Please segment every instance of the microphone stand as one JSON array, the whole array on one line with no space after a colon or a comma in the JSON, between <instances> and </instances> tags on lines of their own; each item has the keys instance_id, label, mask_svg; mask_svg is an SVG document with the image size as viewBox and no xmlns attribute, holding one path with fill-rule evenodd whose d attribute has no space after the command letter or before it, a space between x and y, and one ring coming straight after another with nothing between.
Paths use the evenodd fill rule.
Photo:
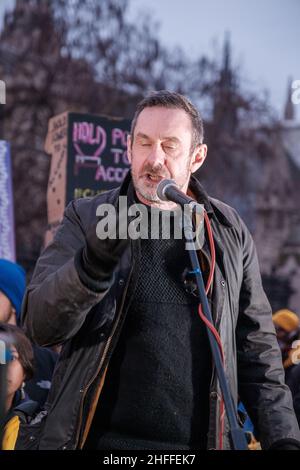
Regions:
<instances>
[{"instance_id":1,"label":"microphone stand","mask_svg":"<svg viewBox=\"0 0 300 470\"><path fill-rule=\"evenodd\" d=\"M238 423L237 416L232 397L230 393L228 384L223 365L220 350L215 338L208 326L206 326L211 350L223 398L228 419L232 443L235 450L248 450L246 439L244 432L240 427ZM190 214L187 214L184 210L183 221L183 226L185 239L190 245L189 255L192 267L192 271L195 275L198 289L199 301L202 307L203 313L210 323L213 324L213 321L205 290L203 278L195 246L193 234L193 224L192 220L193 210L197 204L190 203Z\"/></svg>"}]
</instances>

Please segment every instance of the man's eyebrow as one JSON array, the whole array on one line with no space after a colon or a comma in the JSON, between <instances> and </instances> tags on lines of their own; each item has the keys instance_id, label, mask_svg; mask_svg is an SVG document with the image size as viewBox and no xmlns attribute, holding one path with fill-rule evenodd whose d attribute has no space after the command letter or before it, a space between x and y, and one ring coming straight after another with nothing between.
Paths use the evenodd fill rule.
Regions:
<instances>
[{"instance_id":1,"label":"man's eyebrow","mask_svg":"<svg viewBox=\"0 0 300 470\"><path fill-rule=\"evenodd\" d=\"M178 143L180 142L180 138L179 140L176 136L166 136L161 138L164 140L168 140Z\"/></svg>"},{"instance_id":2,"label":"man's eyebrow","mask_svg":"<svg viewBox=\"0 0 300 470\"><path fill-rule=\"evenodd\" d=\"M164 136L163 135L162 140L169 140L178 143L180 142L180 138L179 140L176 136ZM151 140L151 138L145 134L140 132L138 132L136 136L137 137L146 139Z\"/></svg>"},{"instance_id":3,"label":"man's eyebrow","mask_svg":"<svg viewBox=\"0 0 300 470\"><path fill-rule=\"evenodd\" d=\"M136 137L138 137L146 139L150 139L150 137L145 134L144 134L140 132L138 133L137 133Z\"/></svg>"}]
</instances>

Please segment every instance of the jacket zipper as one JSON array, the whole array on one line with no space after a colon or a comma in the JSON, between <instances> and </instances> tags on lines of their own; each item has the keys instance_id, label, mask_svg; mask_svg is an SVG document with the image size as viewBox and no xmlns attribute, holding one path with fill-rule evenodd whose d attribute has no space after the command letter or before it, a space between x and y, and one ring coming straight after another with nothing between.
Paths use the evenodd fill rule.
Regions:
<instances>
[{"instance_id":1,"label":"jacket zipper","mask_svg":"<svg viewBox=\"0 0 300 470\"><path fill-rule=\"evenodd\" d=\"M114 324L110 337L109 337L105 346L100 364L92 378L86 386L83 391L81 400L80 409L79 421L78 428L76 436L75 445L75 450L77 447L81 428L83 411L83 406L84 400L88 390L100 372L109 349L110 344L113 338L121 316L125 299L129 284L133 269L133 266L132 266L127 283L124 290L122 299L121 304L119 310L118 316Z\"/></svg>"}]
</instances>

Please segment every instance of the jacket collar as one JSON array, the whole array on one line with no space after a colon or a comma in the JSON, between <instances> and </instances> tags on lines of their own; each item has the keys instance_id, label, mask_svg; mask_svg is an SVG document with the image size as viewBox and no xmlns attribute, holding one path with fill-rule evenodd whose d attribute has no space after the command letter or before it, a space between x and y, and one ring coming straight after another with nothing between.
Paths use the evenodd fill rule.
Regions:
<instances>
[{"instance_id":1,"label":"jacket collar","mask_svg":"<svg viewBox=\"0 0 300 470\"><path fill-rule=\"evenodd\" d=\"M192 174L190 179L188 191L200 204L203 204L206 211L210 218L214 219L219 223L223 225L228 227L232 227L232 224L225 215L220 209L220 208L215 205L213 199L209 197L207 193L197 178Z\"/></svg>"},{"instance_id":2,"label":"jacket collar","mask_svg":"<svg viewBox=\"0 0 300 470\"><path fill-rule=\"evenodd\" d=\"M193 175L191 175L188 189L188 193L193 197L201 204L203 204L206 211L209 217L215 219L219 223L223 225L228 227L232 227L231 223L220 209L214 204L201 184L197 178ZM132 176L130 168L119 189L119 195L128 195L129 188L132 183Z\"/></svg>"}]
</instances>

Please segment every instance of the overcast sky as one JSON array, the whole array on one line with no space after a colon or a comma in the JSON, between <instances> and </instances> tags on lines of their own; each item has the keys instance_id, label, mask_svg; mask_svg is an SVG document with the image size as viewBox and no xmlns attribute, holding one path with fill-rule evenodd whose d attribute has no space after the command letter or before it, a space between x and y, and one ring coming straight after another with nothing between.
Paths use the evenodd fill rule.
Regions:
<instances>
[{"instance_id":1,"label":"overcast sky","mask_svg":"<svg viewBox=\"0 0 300 470\"><path fill-rule=\"evenodd\" d=\"M233 50L233 61L241 65L245 79L253 84L254 89L268 88L272 105L281 113L286 99L288 75L300 80L300 0L131 0L132 17L139 10L148 10L153 11L153 17L160 21L161 25L159 36L166 45L179 45L189 54L194 57L206 54L213 56L216 49L214 44L218 44L219 50L222 45L226 31L229 31ZM296 114L300 117L299 109Z\"/></svg>"},{"instance_id":2,"label":"overcast sky","mask_svg":"<svg viewBox=\"0 0 300 470\"><path fill-rule=\"evenodd\" d=\"M241 66L246 81L245 85L251 84L252 89L268 89L270 93L270 101L277 111L281 113L286 99L288 77L291 76L295 79L300 79L300 0L130 0L131 5L130 14L130 19L138 18L138 11L152 11L154 19L160 22L159 36L164 44L171 46L179 45L194 58L206 54L213 57L217 50L221 48L224 38L225 32L229 31L233 50L233 61ZM0 0L0 22L6 5L13 5L14 0ZM296 106L298 120L300 120L300 105Z\"/></svg>"}]
</instances>

